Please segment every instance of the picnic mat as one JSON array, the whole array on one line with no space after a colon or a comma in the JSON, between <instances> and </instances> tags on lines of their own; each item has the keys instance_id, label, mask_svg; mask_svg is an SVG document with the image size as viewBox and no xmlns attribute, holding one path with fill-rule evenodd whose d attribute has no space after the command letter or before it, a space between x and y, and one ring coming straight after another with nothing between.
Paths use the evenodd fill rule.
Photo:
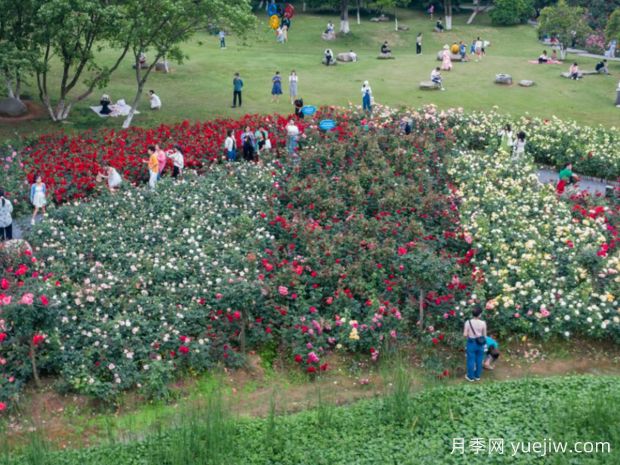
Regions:
<instances>
[{"instance_id":1,"label":"picnic mat","mask_svg":"<svg viewBox=\"0 0 620 465\"><path fill-rule=\"evenodd\" d=\"M539 63L538 60L529 60L528 62L531 64L563 64L563 62L561 61L553 60L549 59L546 63Z\"/></svg>"},{"instance_id":2,"label":"picnic mat","mask_svg":"<svg viewBox=\"0 0 620 465\"><path fill-rule=\"evenodd\" d=\"M100 111L103 107L101 105L97 106L91 106L90 108L98 115L103 118L112 117L127 116L132 108L122 99L113 104L109 106L112 111L112 113L108 115L101 114ZM139 111L135 111L134 114L139 114Z\"/></svg>"}]
</instances>

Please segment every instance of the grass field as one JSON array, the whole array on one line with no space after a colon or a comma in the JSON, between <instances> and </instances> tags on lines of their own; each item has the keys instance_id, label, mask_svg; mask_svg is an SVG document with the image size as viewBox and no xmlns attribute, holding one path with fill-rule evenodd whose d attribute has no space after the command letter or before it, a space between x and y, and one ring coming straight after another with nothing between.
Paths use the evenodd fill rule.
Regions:
<instances>
[{"instance_id":1,"label":"grass field","mask_svg":"<svg viewBox=\"0 0 620 465\"><path fill-rule=\"evenodd\" d=\"M184 64L174 64L172 74L154 74L146 86L155 89L163 100L163 110L155 114L148 111L148 101L145 97L141 104L142 113L134 121L135 125L147 126L184 120L203 120L222 116L229 117L248 112L289 113L292 108L288 99L287 77L291 69L297 69L300 93L306 103L316 105L331 104L336 105L361 104L360 86L365 79L370 81L377 102L395 106L434 103L442 107L462 107L466 109L487 109L496 105L500 111L517 115L527 113L544 117L556 116L589 124L617 125L620 120L620 111L613 106L620 63L611 63L612 76L595 76L576 81L560 78L559 73L568 69L568 65L531 65L526 60L536 58L544 47L537 41L535 28L528 26L501 28L491 27L488 16L480 16L473 26L464 25L468 16L456 16L454 30L443 34L432 33L433 23L417 12L403 11L399 21L411 29L406 32L395 32L393 23L371 23L366 17L359 26L353 18L350 36L328 43L319 38L328 19L336 20L337 16L299 15L294 18L287 45L277 44L264 15L259 15L258 30L244 42L235 37L228 37L228 49L220 50L218 38L202 32L183 47L189 58ZM428 79L431 69L438 64L435 54L446 43L463 40L469 43L477 35L491 42L487 57L480 63L455 63L453 72L444 73L446 92L431 92L418 90L419 81ZM129 59L113 77L109 87L95 93L75 108L69 122L61 126L78 130L102 126L121 127L121 119L102 120L87 107L97 103L101 92L109 93L114 101L121 98L131 101L135 91L135 80ZM0 126L0 136L13 138L52 130L59 127L45 120ZM354 49L361 59L358 63L326 68L319 63L327 46L336 53ZM245 82L243 109L231 109L232 75L239 70ZM501 72L511 74L515 80L532 79L538 84L533 88L505 87L493 84L494 75ZM279 69L285 81L283 99L277 104L271 102L271 76ZM397 59L388 61L376 60L382 40L388 40ZM424 34L423 55L415 56L415 37L418 31ZM578 58L581 69L593 69L596 59ZM104 50L105 59L112 60L114 53ZM36 95L36 89L29 89L29 93Z\"/></svg>"}]
</instances>

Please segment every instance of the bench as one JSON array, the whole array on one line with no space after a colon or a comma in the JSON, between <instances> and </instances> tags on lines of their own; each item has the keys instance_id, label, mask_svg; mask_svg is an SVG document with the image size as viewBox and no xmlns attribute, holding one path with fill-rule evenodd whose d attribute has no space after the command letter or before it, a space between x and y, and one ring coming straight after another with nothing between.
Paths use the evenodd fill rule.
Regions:
<instances>
[{"instance_id":1,"label":"bench","mask_svg":"<svg viewBox=\"0 0 620 465\"><path fill-rule=\"evenodd\" d=\"M390 53L386 54L381 54L376 58L381 60L390 59L395 59L395 57Z\"/></svg>"},{"instance_id":2,"label":"bench","mask_svg":"<svg viewBox=\"0 0 620 465\"><path fill-rule=\"evenodd\" d=\"M464 61L461 56L460 54L456 54L450 53L450 57L452 61L454 61L459 62ZM439 51L437 54L437 60L439 61L443 61L443 51Z\"/></svg>"}]
</instances>

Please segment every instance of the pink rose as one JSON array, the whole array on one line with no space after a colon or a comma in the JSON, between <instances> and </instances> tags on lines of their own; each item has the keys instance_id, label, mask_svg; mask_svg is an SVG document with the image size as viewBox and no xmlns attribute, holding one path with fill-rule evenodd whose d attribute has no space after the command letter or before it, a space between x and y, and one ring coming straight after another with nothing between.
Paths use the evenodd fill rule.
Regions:
<instances>
[{"instance_id":1,"label":"pink rose","mask_svg":"<svg viewBox=\"0 0 620 465\"><path fill-rule=\"evenodd\" d=\"M21 298L19 302L20 304L31 305L33 304L34 299L34 295L31 293L25 293Z\"/></svg>"},{"instance_id":2,"label":"pink rose","mask_svg":"<svg viewBox=\"0 0 620 465\"><path fill-rule=\"evenodd\" d=\"M278 289L279 294L282 296L287 296L288 294L288 288L284 286L279 286Z\"/></svg>"}]
</instances>

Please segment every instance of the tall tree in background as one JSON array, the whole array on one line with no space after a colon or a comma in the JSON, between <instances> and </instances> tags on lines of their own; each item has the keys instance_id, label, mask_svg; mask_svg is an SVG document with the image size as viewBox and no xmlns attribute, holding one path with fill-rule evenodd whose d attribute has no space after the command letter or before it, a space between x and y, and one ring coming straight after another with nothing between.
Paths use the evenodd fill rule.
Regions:
<instances>
[{"instance_id":1,"label":"tall tree in background","mask_svg":"<svg viewBox=\"0 0 620 465\"><path fill-rule=\"evenodd\" d=\"M106 85L110 76L118 67L127 53L128 45L117 50L112 66L104 66L95 52L104 45L116 39L125 20L122 8L123 0L39 0L39 9L34 19L36 32L35 39L41 50L41 55L36 71L36 77L40 99L47 109L52 121L62 121L67 119L73 105L89 96L95 88ZM59 82L58 94L52 94L50 84L50 76L56 78L58 65L61 70ZM71 98L71 93L83 78L87 89L76 97Z\"/></svg>"},{"instance_id":2,"label":"tall tree in background","mask_svg":"<svg viewBox=\"0 0 620 465\"><path fill-rule=\"evenodd\" d=\"M607 25L605 30L606 40L610 41L615 39L620 44L620 8L617 8L610 16L607 22Z\"/></svg>"},{"instance_id":3,"label":"tall tree in background","mask_svg":"<svg viewBox=\"0 0 620 465\"><path fill-rule=\"evenodd\" d=\"M413 0L376 0L372 3L374 5L382 10L387 9L393 9L394 13L395 26L395 30L398 31L398 26L397 11L398 7L405 7L409 5Z\"/></svg>"},{"instance_id":4,"label":"tall tree in background","mask_svg":"<svg viewBox=\"0 0 620 465\"><path fill-rule=\"evenodd\" d=\"M539 30L543 33L556 36L560 42L561 57L564 59L566 55L566 50L571 41L574 33L577 38L583 38L592 31L586 21L584 16L585 10L580 7L572 7L564 0L559 0L556 6L545 7L541 12L539 19Z\"/></svg>"},{"instance_id":5,"label":"tall tree in background","mask_svg":"<svg viewBox=\"0 0 620 465\"><path fill-rule=\"evenodd\" d=\"M595 29L605 29L609 17L614 10L620 7L620 0L570 0L570 5L580 6L586 9L588 22L591 27Z\"/></svg>"},{"instance_id":6,"label":"tall tree in background","mask_svg":"<svg viewBox=\"0 0 620 465\"><path fill-rule=\"evenodd\" d=\"M37 61L37 52L34 40L35 27L32 18L35 16L39 3L35 0L0 0L0 39L0 72L5 82L8 97L20 99L22 86L24 77L34 72Z\"/></svg>"},{"instance_id":7,"label":"tall tree in background","mask_svg":"<svg viewBox=\"0 0 620 465\"><path fill-rule=\"evenodd\" d=\"M210 23L226 26L238 32L246 32L251 29L255 22L255 18L251 13L251 6L249 0L127 0L127 16L132 19L126 24L126 29L120 36L120 47L128 46L132 53L137 87L136 93L132 103L130 112L123 124L124 129L130 126L143 93L147 80L159 61L168 59L180 62L185 58L180 45L186 41L200 28ZM140 57L142 53L152 55L146 70L140 67ZM128 43L122 44L125 37Z\"/></svg>"}]
</instances>

